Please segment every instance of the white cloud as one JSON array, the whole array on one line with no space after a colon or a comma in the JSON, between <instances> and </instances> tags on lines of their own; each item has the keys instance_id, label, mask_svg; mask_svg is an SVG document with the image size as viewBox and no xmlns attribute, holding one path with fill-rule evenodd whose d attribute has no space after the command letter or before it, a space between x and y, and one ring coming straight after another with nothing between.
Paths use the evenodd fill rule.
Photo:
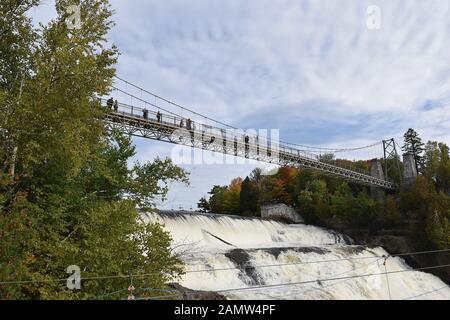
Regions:
<instances>
[{"instance_id":1,"label":"white cloud","mask_svg":"<svg viewBox=\"0 0 450 320\"><path fill-rule=\"evenodd\" d=\"M237 126L275 123L281 130L281 137L287 130L297 143L307 144L311 137L319 137L322 145L345 147L356 146L391 137L401 140L403 132L410 127L416 128L424 139L450 141L450 65L448 60L450 20L448 0L423 1L401 0L364 1L358 0L334 1L321 0L309 1L288 1L250 0L246 1L206 0L129 1L112 0L117 24L110 36L122 52L118 67L120 75L153 91L202 113ZM368 5L378 5L381 10L381 30L368 30L366 26ZM235 172L225 169L220 171L222 184L228 182ZM214 183L208 179L198 178L203 190L208 190ZM210 177L212 170L198 169L197 176ZM144 159L166 151L155 149L152 153L141 155Z\"/></svg>"},{"instance_id":2,"label":"white cloud","mask_svg":"<svg viewBox=\"0 0 450 320\"><path fill-rule=\"evenodd\" d=\"M317 1L257 1L178 1L152 2L136 1L131 5L122 1L112 1L117 10L118 25L113 36L123 51L119 69L140 83L204 113L238 124L241 118L276 109L282 110L299 121L309 117L326 121L329 114L350 118L362 115L389 112L406 115L422 107L426 101L441 98L449 90L447 54L450 45L449 36L448 1L425 2L421 1L347 1L343 2ZM366 29L366 7L371 4L379 5L382 13L382 28L376 31ZM310 105L311 101L324 104L319 114Z\"/></svg>"}]
</instances>

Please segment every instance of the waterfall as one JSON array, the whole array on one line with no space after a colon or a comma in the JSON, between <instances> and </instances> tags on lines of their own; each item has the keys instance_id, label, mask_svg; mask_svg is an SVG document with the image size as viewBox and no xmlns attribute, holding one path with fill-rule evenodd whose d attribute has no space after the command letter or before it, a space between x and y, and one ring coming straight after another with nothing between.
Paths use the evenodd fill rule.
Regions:
<instances>
[{"instance_id":1,"label":"waterfall","mask_svg":"<svg viewBox=\"0 0 450 320\"><path fill-rule=\"evenodd\" d=\"M381 247L371 248L354 244L350 238L332 231L313 226L301 224L288 224L256 218L196 213L163 211L158 213L145 213L146 222L159 222L171 233L173 250L181 257L186 266L186 273L179 282L183 286L196 290L218 291L229 299L403 299L417 297L421 299L450 299L450 288L436 276L422 271L407 271L412 269L399 257L383 257L389 254Z\"/></svg>"}]
</instances>

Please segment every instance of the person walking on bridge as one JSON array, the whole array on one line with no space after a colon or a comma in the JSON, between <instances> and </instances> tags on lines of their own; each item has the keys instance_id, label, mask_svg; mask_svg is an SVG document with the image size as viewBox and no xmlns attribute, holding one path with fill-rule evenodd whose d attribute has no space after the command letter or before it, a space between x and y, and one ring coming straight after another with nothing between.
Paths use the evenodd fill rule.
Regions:
<instances>
[{"instance_id":1,"label":"person walking on bridge","mask_svg":"<svg viewBox=\"0 0 450 320\"><path fill-rule=\"evenodd\" d=\"M114 102L114 106L113 107L115 112L119 111L118 110L118 103L117 98Z\"/></svg>"},{"instance_id":2,"label":"person walking on bridge","mask_svg":"<svg viewBox=\"0 0 450 320\"><path fill-rule=\"evenodd\" d=\"M186 122L186 126L188 130L191 130L192 128L192 121L189 117Z\"/></svg>"},{"instance_id":3,"label":"person walking on bridge","mask_svg":"<svg viewBox=\"0 0 450 320\"><path fill-rule=\"evenodd\" d=\"M114 102L114 100L111 96L107 101L107 107L110 109L112 109Z\"/></svg>"},{"instance_id":4,"label":"person walking on bridge","mask_svg":"<svg viewBox=\"0 0 450 320\"><path fill-rule=\"evenodd\" d=\"M157 122L161 122L162 118L162 115L160 111L158 109L157 116Z\"/></svg>"}]
</instances>

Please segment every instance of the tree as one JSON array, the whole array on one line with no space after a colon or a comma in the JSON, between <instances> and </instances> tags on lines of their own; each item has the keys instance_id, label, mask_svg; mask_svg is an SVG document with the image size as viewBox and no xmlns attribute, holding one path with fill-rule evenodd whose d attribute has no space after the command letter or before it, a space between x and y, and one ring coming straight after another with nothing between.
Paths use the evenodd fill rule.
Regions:
<instances>
[{"instance_id":1,"label":"tree","mask_svg":"<svg viewBox=\"0 0 450 320\"><path fill-rule=\"evenodd\" d=\"M253 169L249 176L250 181L254 182L256 184L260 183L263 179L262 170L261 168L257 168Z\"/></svg>"},{"instance_id":2,"label":"tree","mask_svg":"<svg viewBox=\"0 0 450 320\"><path fill-rule=\"evenodd\" d=\"M224 194L224 213L229 214L239 214L240 212L239 208L240 202L240 197L242 181L242 178L239 177L232 180L225 193Z\"/></svg>"},{"instance_id":3,"label":"tree","mask_svg":"<svg viewBox=\"0 0 450 320\"><path fill-rule=\"evenodd\" d=\"M257 215L258 207L258 200L259 196L257 188L253 182L247 176L243 181L241 185L240 198L240 213L247 215Z\"/></svg>"},{"instance_id":4,"label":"tree","mask_svg":"<svg viewBox=\"0 0 450 320\"><path fill-rule=\"evenodd\" d=\"M382 226L390 226L395 225L399 223L401 219L401 215L399 207L395 199L391 194L385 197L384 201L379 202L377 206L377 222Z\"/></svg>"},{"instance_id":5,"label":"tree","mask_svg":"<svg viewBox=\"0 0 450 320\"><path fill-rule=\"evenodd\" d=\"M449 147L444 143L439 143L435 141L428 141L425 148L425 175L430 179L434 181L436 185L437 191L442 191L446 193L450 193L450 164Z\"/></svg>"},{"instance_id":6,"label":"tree","mask_svg":"<svg viewBox=\"0 0 450 320\"><path fill-rule=\"evenodd\" d=\"M224 195L227 190L227 186L221 186L215 185L212 189L208 194L210 194L210 199L209 197L208 205L210 212L215 213L224 213Z\"/></svg>"},{"instance_id":7,"label":"tree","mask_svg":"<svg viewBox=\"0 0 450 320\"><path fill-rule=\"evenodd\" d=\"M353 196L347 182L342 182L337 188L333 194L330 199L331 212L336 216L346 219L346 218L350 218L349 214L351 211L351 205L353 201Z\"/></svg>"},{"instance_id":8,"label":"tree","mask_svg":"<svg viewBox=\"0 0 450 320\"><path fill-rule=\"evenodd\" d=\"M307 189L301 191L298 197L298 204L299 202L298 208L300 213L307 223L313 223L318 221L318 218L315 214L314 204L313 201L312 192Z\"/></svg>"},{"instance_id":9,"label":"tree","mask_svg":"<svg viewBox=\"0 0 450 320\"><path fill-rule=\"evenodd\" d=\"M425 176L418 176L414 183L409 192L403 192L401 196L401 206L404 212L408 213L414 217L422 218L426 217L428 210L428 206L433 200L433 198L436 193L436 191L432 181Z\"/></svg>"},{"instance_id":10,"label":"tree","mask_svg":"<svg viewBox=\"0 0 450 320\"><path fill-rule=\"evenodd\" d=\"M20 3L16 11L0 17L1 49L6 54L0 58L0 109L1 143L12 148L0 151L3 166L0 176L0 281L41 280L12 286L0 285L0 299L30 298L34 299L59 298L91 298L125 288L129 283L130 274L153 274L147 277L133 278L136 285L143 287L162 288L165 282L181 273L180 260L170 250L170 235L157 224L145 224L141 211L152 211L155 198L166 198L168 183L172 181L187 181L187 173L166 160L157 159L151 163L128 165L129 159L136 153L130 139L118 133L107 134L100 119L105 112L94 97L107 94L115 72L114 65L117 60L117 49L106 42L108 32L112 25L110 8L106 0L80 0L83 29L67 29L65 6L71 2L60 0L56 2L58 16L46 26L33 30L23 11L35 1L3 1L0 6L2 11L7 4ZM69 291L63 283L53 280L67 277L66 268L70 265L79 265L83 276L117 276L110 279L84 281L82 291ZM9 49L4 45L3 36L14 38L19 46ZM15 176L8 176L8 169L13 165L17 168ZM7 26L4 22L11 18L14 22Z\"/></svg>"},{"instance_id":11,"label":"tree","mask_svg":"<svg viewBox=\"0 0 450 320\"><path fill-rule=\"evenodd\" d=\"M335 155L332 153L327 153L323 154L320 154L319 157L319 161L327 163L333 163L334 158L335 160Z\"/></svg>"},{"instance_id":12,"label":"tree","mask_svg":"<svg viewBox=\"0 0 450 320\"><path fill-rule=\"evenodd\" d=\"M450 245L450 197L443 193L438 193L433 197L433 201L429 205L428 212L426 222L426 231L429 239L435 244L437 248L442 249L447 249Z\"/></svg>"},{"instance_id":13,"label":"tree","mask_svg":"<svg viewBox=\"0 0 450 320\"><path fill-rule=\"evenodd\" d=\"M414 158L417 172L421 172L424 168L424 159L422 155L424 149L424 145L421 140L417 132L411 128L404 134L404 144L402 148L404 152L412 154Z\"/></svg>"},{"instance_id":14,"label":"tree","mask_svg":"<svg viewBox=\"0 0 450 320\"><path fill-rule=\"evenodd\" d=\"M437 141L428 141L425 146L424 160L426 169L425 170L425 175L429 178L434 180L438 179L436 177L440 161L440 154L439 150L438 143Z\"/></svg>"},{"instance_id":15,"label":"tree","mask_svg":"<svg viewBox=\"0 0 450 320\"><path fill-rule=\"evenodd\" d=\"M198 209L199 207L200 212L210 212L211 210L211 208L207 199L205 198L207 197L202 197L197 204Z\"/></svg>"},{"instance_id":16,"label":"tree","mask_svg":"<svg viewBox=\"0 0 450 320\"><path fill-rule=\"evenodd\" d=\"M448 194L450 193L450 158L449 147L444 143L438 143L439 151L439 164L437 169L436 180L438 191L442 191Z\"/></svg>"}]
</instances>

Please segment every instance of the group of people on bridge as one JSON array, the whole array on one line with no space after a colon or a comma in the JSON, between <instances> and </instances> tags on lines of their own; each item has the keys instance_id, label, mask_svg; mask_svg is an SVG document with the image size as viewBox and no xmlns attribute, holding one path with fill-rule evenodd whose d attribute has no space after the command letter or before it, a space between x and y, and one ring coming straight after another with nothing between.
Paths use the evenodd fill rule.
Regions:
<instances>
[{"instance_id":1,"label":"group of people on bridge","mask_svg":"<svg viewBox=\"0 0 450 320\"><path fill-rule=\"evenodd\" d=\"M180 128L184 128L186 122L186 129L190 131L195 130L195 126L193 122L190 118L186 118L188 119L181 119L180 123L179 124ZM118 110L118 102L116 99L115 101L113 97L110 97L107 101L107 106L108 108L114 110L116 113ZM148 120L149 118L149 112L146 108L142 109L143 117L143 118ZM156 118L157 122L161 123L162 121L162 114L159 110L156 114Z\"/></svg>"},{"instance_id":2,"label":"group of people on bridge","mask_svg":"<svg viewBox=\"0 0 450 320\"><path fill-rule=\"evenodd\" d=\"M182 128L186 127L187 130L191 132L193 141L193 133L196 129L195 123L189 118L186 119L182 118L179 123L179 127ZM118 101L111 97L107 101L107 107L112 110L116 112L118 111ZM248 135L245 135L244 138L246 154L248 154L249 142L250 139ZM146 108L142 109L143 118L147 120L149 119L149 112ZM162 113L158 110L156 114L156 118L157 122L162 123ZM215 137L211 137L209 143L213 143L215 141ZM235 140L234 142L236 150L237 148L237 141L235 136ZM258 138L256 136L256 142L259 148ZM225 145L225 140L224 143Z\"/></svg>"},{"instance_id":3,"label":"group of people on bridge","mask_svg":"<svg viewBox=\"0 0 450 320\"><path fill-rule=\"evenodd\" d=\"M113 109L116 113L118 110L118 101L113 99L111 96L107 101L107 106L109 109ZM143 118L145 119L149 119L148 114L149 113L147 109L145 107L143 110L142 108ZM158 122L162 122L162 113L158 110L156 117Z\"/></svg>"},{"instance_id":4,"label":"group of people on bridge","mask_svg":"<svg viewBox=\"0 0 450 320\"><path fill-rule=\"evenodd\" d=\"M112 97L107 100L107 107L110 109L114 109L117 113L118 109L118 101L113 99Z\"/></svg>"}]
</instances>

